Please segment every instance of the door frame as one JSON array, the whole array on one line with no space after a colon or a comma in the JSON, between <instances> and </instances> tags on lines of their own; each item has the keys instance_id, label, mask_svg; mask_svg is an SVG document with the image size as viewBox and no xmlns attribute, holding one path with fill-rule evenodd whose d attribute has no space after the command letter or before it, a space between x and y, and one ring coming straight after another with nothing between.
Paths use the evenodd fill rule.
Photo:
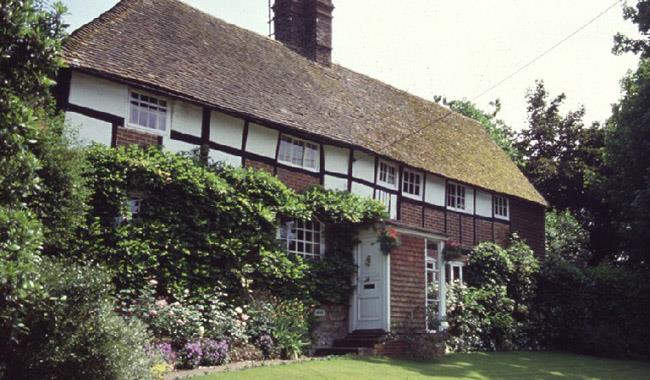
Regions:
<instances>
[{"instance_id":1,"label":"door frame","mask_svg":"<svg viewBox=\"0 0 650 380\"><path fill-rule=\"evenodd\" d=\"M359 304L358 295L358 278L361 249L361 245L365 243L374 243L380 245L377 241L378 237L378 232L373 228L360 232L358 236L359 242L355 248L354 255L354 262L357 267L353 275L351 280L353 284L353 291L351 297L348 328L349 332L356 331L358 322L358 308ZM390 255L379 251L379 256L383 259L381 275L382 279L380 293L382 297L382 308L381 312L382 316L381 329L386 332L390 332Z\"/></svg>"}]
</instances>

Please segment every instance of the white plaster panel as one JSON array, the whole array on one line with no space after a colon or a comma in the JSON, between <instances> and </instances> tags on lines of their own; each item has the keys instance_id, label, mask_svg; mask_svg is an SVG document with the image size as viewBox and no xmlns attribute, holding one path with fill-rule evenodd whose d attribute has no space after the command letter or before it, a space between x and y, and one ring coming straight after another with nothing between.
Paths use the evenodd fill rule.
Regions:
<instances>
[{"instance_id":1,"label":"white plaster panel","mask_svg":"<svg viewBox=\"0 0 650 380\"><path fill-rule=\"evenodd\" d=\"M445 206L445 179L434 175L427 174L426 177L425 198L425 202L436 205L441 206Z\"/></svg>"},{"instance_id":2,"label":"white plaster panel","mask_svg":"<svg viewBox=\"0 0 650 380\"><path fill-rule=\"evenodd\" d=\"M347 179L329 175L324 175L324 188L328 190L348 191L348 183Z\"/></svg>"},{"instance_id":3,"label":"white plaster panel","mask_svg":"<svg viewBox=\"0 0 650 380\"><path fill-rule=\"evenodd\" d=\"M243 119L235 118L220 112L212 111L210 119L210 140L217 143L239 149L241 149L245 121ZM275 149L272 153L275 154Z\"/></svg>"},{"instance_id":4,"label":"white plaster panel","mask_svg":"<svg viewBox=\"0 0 650 380\"><path fill-rule=\"evenodd\" d=\"M177 140L173 140L169 138L164 138L163 143L164 147L170 151L175 153L186 152L190 152L200 147L198 145L192 144L182 141Z\"/></svg>"},{"instance_id":5,"label":"white plaster panel","mask_svg":"<svg viewBox=\"0 0 650 380\"><path fill-rule=\"evenodd\" d=\"M112 124L106 122L73 112L66 112L65 115L66 122L76 136L77 141L81 146L89 145L94 142L110 146L112 134Z\"/></svg>"},{"instance_id":6,"label":"white plaster panel","mask_svg":"<svg viewBox=\"0 0 650 380\"><path fill-rule=\"evenodd\" d=\"M175 101L173 104L172 120L171 125L172 130L198 137L201 137L202 121L202 110L200 107L181 101Z\"/></svg>"},{"instance_id":7,"label":"white plaster panel","mask_svg":"<svg viewBox=\"0 0 650 380\"><path fill-rule=\"evenodd\" d=\"M359 151L354 151L354 157L355 159L353 163L352 172L353 177L366 180L374 183L375 170L375 159L374 155Z\"/></svg>"},{"instance_id":8,"label":"white plaster panel","mask_svg":"<svg viewBox=\"0 0 650 380\"><path fill-rule=\"evenodd\" d=\"M126 85L110 81L93 76L74 71L72 72L69 98L69 102L76 105L82 106L126 118L128 97L128 90Z\"/></svg>"},{"instance_id":9,"label":"white plaster panel","mask_svg":"<svg viewBox=\"0 0 650 380\"><path fill-rule=\"evenodd\" d=\"M375 199L382 203L386 207L386 211L388 212L390 219L397 219L397 195L378 189L375 192Z\"/></svg>"},{"instance_id":10,"label":"white plaster panel","mask_svg":"<svg viewBox=\"0 0 650 380\"><path fill-rule=\"evenodd\" d=\"M210 149L208 157L213 161L217 161L225 163L231 165L235 167L242 167L242 160L240 156L235 155L213 149Z\"/></svg>"},{"instance_id":11,"label":"white plaster panel","mask_svg":"<svg viewBox=\"0 0 650 380\"><path fill-rule=\"evenodd\" d=\"M492 216L492 194L484 191L476 190L476 214L481 216L490 217Z\"/></svg>"},{"instance_id":12,"label":"white plaster panel","mask_svg":"<svg viewBox=\"0 0 650 380\"><path fill-rule=\"evenodd\" d=\"M474 189L470 187L466 187L466 208L465 212L470 214L474 214Z\"/></svg>"},{"instance_id":13,"label":"white plaster panel","mask_svg":"<svg viewBox=\"0 0 650 380\"><path fill-rule=\"evenodd\" d=\"M264 127L254 123L249 123L248 135L247 138L246 151L267 157L275 159L275 155L279 132L276 130Z\"/></svg>"},{"instance_id":14,"label":"white plaster panel","mask_svg":"<svg viewBox=\"0 0 650 380\"><path fill-rule=\"evenodd\" d=\"M348 174L349 162L349 149L328 145L324 145L325 163L325 170L330 172L334 172L344 174Z\"/></svg>"},{"instance_id":15,"label":"white plaster panel","mask_svg":"<svg viewBox=\"0 0 650 380\"><path fill-rule=\"evenodd\" d=\"M373 188L367 185L363 184L353 181L351 187L351 192L358 195L369 198L373 198L373 192L374 194Z\"/></svg>"}]
</instances>

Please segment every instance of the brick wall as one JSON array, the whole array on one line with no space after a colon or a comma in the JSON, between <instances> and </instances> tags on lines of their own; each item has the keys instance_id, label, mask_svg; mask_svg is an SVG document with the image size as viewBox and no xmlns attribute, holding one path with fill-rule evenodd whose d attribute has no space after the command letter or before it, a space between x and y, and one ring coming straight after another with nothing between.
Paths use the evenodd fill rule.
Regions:
<instances>
[{"instance_id":1,"label":"brick wall","mask_svg":"<svg viewBox=\"0 0 650 380\"><path fill-rule=\"evenodd\" d=\"M461 232L462 236L460 241L463 248L470 249L475 246L474 235L474 216L461 215L460 218L461 228Z\"/></svg>"},{"instance_id":2,"label":"brick wall","mask_svg":"<svg viewBox=\"0 0 650 380\"><path fill-rule=\"evenodd\" d=\"M507 244L508 236L510 232L510 225L506 222L500 222L494 221L494 233L495 243L505 247Z\"/></svg>"},{"instance_id":3,"label":"brick wall","mask_svg":"<svg viewBox=\"0 0 650 380\"><path fill-rule=\"evenodd\" d=\"M461 241L460 232L460 214L448 211L446 214L446 218L447 222L446 226L447 228L446 232L449 237L453 240L459 242Z\"/></svg>"},{"instance_id":4,"label":"brick wall","mask_svg":"<svg viewBox=\"0 0 650 380\"><path fill-rule=\"evenodd\" d=\"M320 178L318 174L309 174L281 167L278 167L276 173L278 178L283 182L289 187L298 192L301 192L312 186L320 184Z\"/></svg>"},{"instance_id":5,"label":"brick wall","mask_svg":"<svg viewBox=\"0 0 650 380\"><path fill-rule=\"evenodd\" d=\"M118 127L116 132L115 141L116 146L127 145L135 144L144 146L151 145L162 145L162 136L122 127Z\"/></svg>"},{"instance_id":6,"label":"brick wall","mask_svg":"<svg viewBox=\"0 0 650 380\"><path fill-rule=\"evenodd\" d=\"M544 250L545 229L544 222L544 210L543 206L517 199L510 199L510 208L512 232L516 232L519 236L525 240L537 255L544 255Z\"/></svg>"},{"instance_id":7,"label":"brick wall","mask_svg":"<svg viewBox=\"0 0 650 380\"><path fill-rule=\"evenodd\" d=\"M445 232L445 213L443 210L427 207L425 207L424 214L424 227L433 231L443 233Z\"/></svg>"},{"instance_id":8,"label":"brick wall","mask_svg":"<svg viewBox=\"0 0 650 380\"><path fill-rule=\"evenodd\" d=\"M422 206L404 199L404 197L400 203L399 218L400 221L413 226L420 227L422 226Z\"/></svg>"},{"instance_id":9,"label":"brick wall","mask_svg":"<svg viewBox=\"0 0 650 380\"><path fill-rule=\"evenodd\" d=\"M274 166L270 164L250 159L245 159L244 162L244 166L246 167L250 167L256 170L260 170L265 171L271 174L273 174L274 170Z\"/></svg>"},{"instance_id":10,"label":"brick wall","mask_svg":"<svg viewBox=\"0 0 650 380\"><path fill-rule=\"evenodd\" d=\"M488 220L481 219L477 219L476 224L476 229L477 243L488 241L493 241L493 230L492 221Z\"/></svg>"},{"instance_id":11,"label":"brick wall","mask_svg":"<svg viewBox=\"0 0 650 380\"><path fill-rule=\"evenodd\" d=\"M390 253L391 257L390 273L391 279L390 287L391 307L391 332L407 332L411 329L423 330L425 326L424 304L425 300L424 255L424 239L405 235L400 235L401 245Z\"/></svg>"}]
</instances>

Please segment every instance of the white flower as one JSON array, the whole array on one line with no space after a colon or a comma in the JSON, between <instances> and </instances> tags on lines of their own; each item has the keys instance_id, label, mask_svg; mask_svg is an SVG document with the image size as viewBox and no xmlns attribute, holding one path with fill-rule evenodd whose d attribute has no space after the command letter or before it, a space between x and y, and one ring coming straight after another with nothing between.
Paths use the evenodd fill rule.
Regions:
<instances>
[{"instance_id":1,"label":"white flower","mask_svg":"<svg viewBox=\"0 0 650 380\"><path fill-rule=\"evenodd\" d=\"M241 317L241 318L243 321L247 321L250 317L246 314L242 314Z\"/></svg>"},{"instance_id":2,"label":"white flower","mask_svg":"<svg viewBox=\"0 0 650 380\"><path fill-rule=\"evenodd\" d=\"M164 299L160 299L155 302L155 303L157 307L162 308L168 305L167 301Z\"/></svg>"},{"instance_id":3,"label":"white flower","mask_svg":"<svg viewBox=\"0 0 650 380\"><path fill-rule=\"evenodd\" d=\"M238 307L235 308L235 312L239 314L243 313L243 309L242 308L238 306Z\"/></svg>"},{"instance_id":4,"label":"white flower","mask_svg":"<svg viewBox=\"0 0 650 380\"><path fill-rule=\"evenodd\" d=\"M150 279L148 283L153 286L157 285L159 283L154 279Z\"/></svg>"}]
</instances>

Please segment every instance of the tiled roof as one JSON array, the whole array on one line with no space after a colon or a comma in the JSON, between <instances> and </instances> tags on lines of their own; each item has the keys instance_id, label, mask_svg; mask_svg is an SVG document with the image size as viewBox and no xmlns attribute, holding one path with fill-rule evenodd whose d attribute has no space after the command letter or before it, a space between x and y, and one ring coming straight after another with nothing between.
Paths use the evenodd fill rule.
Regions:
<instances>
[{"instance_id":1,"label":"tiled roof","mask_svg":"<svg viewBox=\"0 0 650 380\"><path fill-rule=\"evenodd\" d=\"M72 33L64 45L64 54L67 62L75 67L128 81L138 82L222 109L367 149L421 169L476 186L543 204L545 200L478 123L456 113L444 117L449 112L446 108L335 64L330 67L324 67L303 57L276 41L227 23L176 0L123 0L110 10ZM387 143L420 129L424 131L387 148Z\"/></svg>"}]
</instances>

